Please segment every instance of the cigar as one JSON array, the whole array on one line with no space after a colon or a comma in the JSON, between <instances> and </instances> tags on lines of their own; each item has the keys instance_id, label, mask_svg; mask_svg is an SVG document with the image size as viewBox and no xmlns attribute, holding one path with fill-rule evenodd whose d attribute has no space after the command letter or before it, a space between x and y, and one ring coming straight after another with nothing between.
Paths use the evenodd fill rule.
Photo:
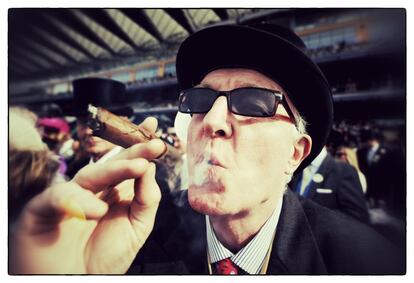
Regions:
<instances>
[{"instance_id":1,"label":"cigar","mask_svg":"<svg viewBox=\"0 0 414 283\"><path fill-rule=\"evenodd\" d=\"M90 105L88 107L89 116L88 123L88 127L92 129L94 135L120 146L126 148L139 143L146 143L153 139L158 139L159 137L142 127L131 122L127 118L120 117L103 108ZM163 157L168 151L168 154L176 157L181 156L177 149L171 145L166 143L163 141L165 145L165 150L158 158Z\"/></svg>"}]
</instances>

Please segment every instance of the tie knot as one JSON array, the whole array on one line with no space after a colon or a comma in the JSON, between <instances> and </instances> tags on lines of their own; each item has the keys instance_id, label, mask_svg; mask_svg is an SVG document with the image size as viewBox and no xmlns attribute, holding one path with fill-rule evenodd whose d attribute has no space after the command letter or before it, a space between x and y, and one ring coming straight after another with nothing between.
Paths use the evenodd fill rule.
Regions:
<instances>
[{"instance_id":1,"label":"tie knot","mask_svg":"<svg viewBox=\"0 0 414 283\"><path fill-rule=\"evenodd\" d=\"M215 263L216 273L218 274L231 275L235 275L239 274L239 268L229 259L231 258L227 258L225 259L224 259Z\"/></svg>"}]
</instances>

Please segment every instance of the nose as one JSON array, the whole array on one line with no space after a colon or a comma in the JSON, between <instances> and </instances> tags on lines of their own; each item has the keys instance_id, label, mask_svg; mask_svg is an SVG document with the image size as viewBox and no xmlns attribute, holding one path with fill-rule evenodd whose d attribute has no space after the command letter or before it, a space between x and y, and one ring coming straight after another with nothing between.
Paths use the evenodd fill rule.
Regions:
<instances>
[{"instance_id":1,"label":"nose","mask_svg":"<svg viewBox=\"0 0 414 283\"><path fill-rule=\"evenodd\" d=\"M227 99L223 96L218 97L209 111L204 117L203 122L203 127L208 136L213 137L222 137L227 138L232 135L232 129L231 125L228 120L229 112L227 104Z\"/></svg>"}]
</instances>

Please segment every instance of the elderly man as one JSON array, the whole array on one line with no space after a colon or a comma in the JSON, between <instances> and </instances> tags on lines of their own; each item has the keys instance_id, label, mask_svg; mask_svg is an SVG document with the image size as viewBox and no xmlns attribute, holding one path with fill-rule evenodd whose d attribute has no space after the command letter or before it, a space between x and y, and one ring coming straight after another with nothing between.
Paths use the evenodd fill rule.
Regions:
<instances>
[{"instance_id":1,"label":"elderly man","mask_svg":"<svg viewBox=\"0 0 414 283\"><path fill-rule=\"evenodd\" d=\"M319 69L302 51L303 43L292 31L277 26L263 24L254 26L216 26L199 31L184 41L177 55L177 77L183 90L180 95L179 110L192 116L188 129L189 190L162 196L154 179L155 167L150 161L164 151L164 145L158 140L133 146L106 163L90 165L82 170L67 184L52 187L28 204L19 223L11 234L10 265L12 273L101 273L166 274L402 274L406 268L403 259L394 256L393 247L367 226L305 200L299 200L285 187L295 171L306 167L323 147L332 122L332 102L328 84ZM119 197L117 183L135 177L134 193L128 198ZM147 118L142 125L150 131L155 131L156 121ZM102 199L98 197L106 190L112 190Z\"/></svg>"}]
</instances>

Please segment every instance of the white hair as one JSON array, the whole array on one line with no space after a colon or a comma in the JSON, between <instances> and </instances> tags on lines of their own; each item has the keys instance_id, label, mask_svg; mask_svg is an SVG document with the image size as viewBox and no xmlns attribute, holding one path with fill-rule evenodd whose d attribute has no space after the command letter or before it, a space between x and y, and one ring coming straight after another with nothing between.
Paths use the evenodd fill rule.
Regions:
<instances>
[{"instance_id":1,"label":"white hair","mask_svg":"<svg viewBox=\"0 0 414 283\"><path fill-rule=\"evenodd\" d=\"M289 107L293 114L295 122L294 134L295 138L299 138L304 135L308 135L307 131L306 126L307 128L307 123L305 119L301 116L299 112L296 108L292 103L286 94L285 93L284 97L286 100ZM286 187L287 188L289 183L291 180L293 176L293 172L286 172L286 177L285 181Z\"/></svg>"},{"instance_id":2,"label":"white hair","mask_svg":"<svg viewBox=\"0 0 414 283\"><path fill-rule=\"evenodd\" d=\"M300 135L307 134L307 130L306 129L307 123L303 117L300 114L296 107L295 107L286 93L284 93L284 99L286 99L287 104L289 108L293 114L295 122L295 125L297 130Z\"/></svg>"}]
</instances>

